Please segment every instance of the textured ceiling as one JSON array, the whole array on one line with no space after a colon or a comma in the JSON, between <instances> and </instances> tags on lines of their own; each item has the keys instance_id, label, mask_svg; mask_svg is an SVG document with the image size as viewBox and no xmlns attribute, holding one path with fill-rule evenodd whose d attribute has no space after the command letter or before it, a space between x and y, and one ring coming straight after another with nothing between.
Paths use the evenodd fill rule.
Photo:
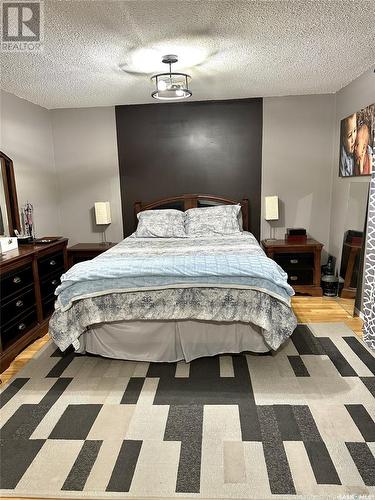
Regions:
<instances>
[{"instance_id":1,"label":"textured ceiling","mask_svg":"<svg viewBox=\"0 0 375 500\"><path fill-rule=\"evenodd\" d=\"M125 1L44 1L44 24L45 40L44 51L36 54L1 53L1 85L3 89L47 108L98 106L156 102L149 96L153 88L149 78L154 71L163 71L166 67L160 62L162 54L175 53L179 54L180 62L174 69L187 70L192 76L192 100L219 99L336 92L375 63L375 1L358 0L352 1L321 0L307 1L187 1L183 0Z\"/></svg>"}]
</instances>

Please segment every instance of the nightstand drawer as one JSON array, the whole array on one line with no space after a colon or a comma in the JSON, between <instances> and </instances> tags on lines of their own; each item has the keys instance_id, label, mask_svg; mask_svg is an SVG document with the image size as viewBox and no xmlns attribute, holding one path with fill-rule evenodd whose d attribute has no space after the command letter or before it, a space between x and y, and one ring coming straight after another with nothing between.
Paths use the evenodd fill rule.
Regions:
<instances>
[{"instance_id":1,"label":"nightstand drawer","mask_svg":"<svg viewBox=\"0 0 375 500\"><path fill-rule=\"evenodd\" d=\"M298 269L290 270L286 271L288 275L288 283L292 285L311 285L313 284L314 274L314 269L312 268L308 268L304 269Z\"/></svg>"},{"instance_id":2,"label":"nightstand drawer","mask_svg":"<svg viewBox=\"0 0 375 500\"><path fill-rule=\"evenodd\" d=\"M275 253L274 259L279 265L285 269L291 269L301 267L308 267L314 265L314 253L300 253L294 252L296 253Z\"/></svg>"},{"instance_id":3,"label":"nightstand drawer","mask_svg":"<svg viewBox=\"0 0 375 500\"><path fill-rule=\"evenodd\" d=\"M47 276L52 273L56 272L57 270L61 270L61 274L63 273L64 263L64 255L62 251L58 253L52 254L46 257L40 258L38 261L39 278L42 280Z\"/></svg>"}]
</instances>

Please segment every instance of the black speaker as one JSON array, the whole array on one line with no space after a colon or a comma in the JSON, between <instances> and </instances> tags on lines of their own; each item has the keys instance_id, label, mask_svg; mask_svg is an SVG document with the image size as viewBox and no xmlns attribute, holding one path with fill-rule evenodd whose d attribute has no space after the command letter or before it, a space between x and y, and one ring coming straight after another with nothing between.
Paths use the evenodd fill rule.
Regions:
<instances>
[{"instance_id":1,"label":"black speaker","mask_svg":"<svg viewBox=\"0 0 375 500\"><path fill-rule=\"evenodd\" d=\"M306 229L302 228L287 228L287 236L306 236Z\"/></svg>"}]
</instances>

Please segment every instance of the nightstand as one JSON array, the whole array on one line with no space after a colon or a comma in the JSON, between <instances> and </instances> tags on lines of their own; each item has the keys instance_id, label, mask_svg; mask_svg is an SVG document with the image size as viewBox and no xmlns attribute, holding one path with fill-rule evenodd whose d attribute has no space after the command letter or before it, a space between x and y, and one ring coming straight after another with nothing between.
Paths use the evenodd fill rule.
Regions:
<instances>
[{"instance_id":1,"label":"nightstand","mask_svg":"<svg viewBox=\"0 0 375 500\"><path fill-rule=\"evenodd\" d=\"M97 243L79 243L67 249L68 261L68 268L72 267L76 263L92 259L116 245L118 243L109 243L105 244Z\"/></svg>"},{"instance_id":2,"label":"nightstand","mask_svg":"<svg viewBox=\"0 0 375 500\"><path fill-rule=\"evenodd\" d=\"M267 256L277 262L284 270L288 275L288 282L293 288L297 294L303 294L315 296L322 296L322 289L320 285L321 273L320 269L321 263L321 251L324 245L313 239L308 238L305 243L289 243L285 240L262 240L262 245Z\"/></svg>"}]
</instances>

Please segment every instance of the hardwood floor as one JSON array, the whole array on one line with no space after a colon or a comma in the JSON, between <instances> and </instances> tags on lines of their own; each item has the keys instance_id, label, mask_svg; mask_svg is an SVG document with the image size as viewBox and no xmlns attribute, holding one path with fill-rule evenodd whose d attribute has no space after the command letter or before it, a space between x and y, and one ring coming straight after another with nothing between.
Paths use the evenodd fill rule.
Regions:
<instances>
[{"instance_id":1,"label":"hardwood floor","mask_svg":"<svg viewBox=\"0 0 375 500\"><path fill-rule=\"evenodd\" d=\"M38 339L23 350L12 362L7 370L0 374L0 380L1 384L6 382L20 371L27 362L48 342L49 338L48 334Z\"/></svg>"},{"instance_id":2,"label":"hardwood floor","mask_svg":"<svg viewBox=\"0 0 375 500\"><path fill-rule=\"evenodd\" d=\"M344 322L354 333L360 337L362 337L362 333L363 321L358 317L353 317L354 305L354 299L349 299L322 297L293 297L292 301L293 309L299 322L303 323L324 322Z\"/></svg>"}]
</instances>

